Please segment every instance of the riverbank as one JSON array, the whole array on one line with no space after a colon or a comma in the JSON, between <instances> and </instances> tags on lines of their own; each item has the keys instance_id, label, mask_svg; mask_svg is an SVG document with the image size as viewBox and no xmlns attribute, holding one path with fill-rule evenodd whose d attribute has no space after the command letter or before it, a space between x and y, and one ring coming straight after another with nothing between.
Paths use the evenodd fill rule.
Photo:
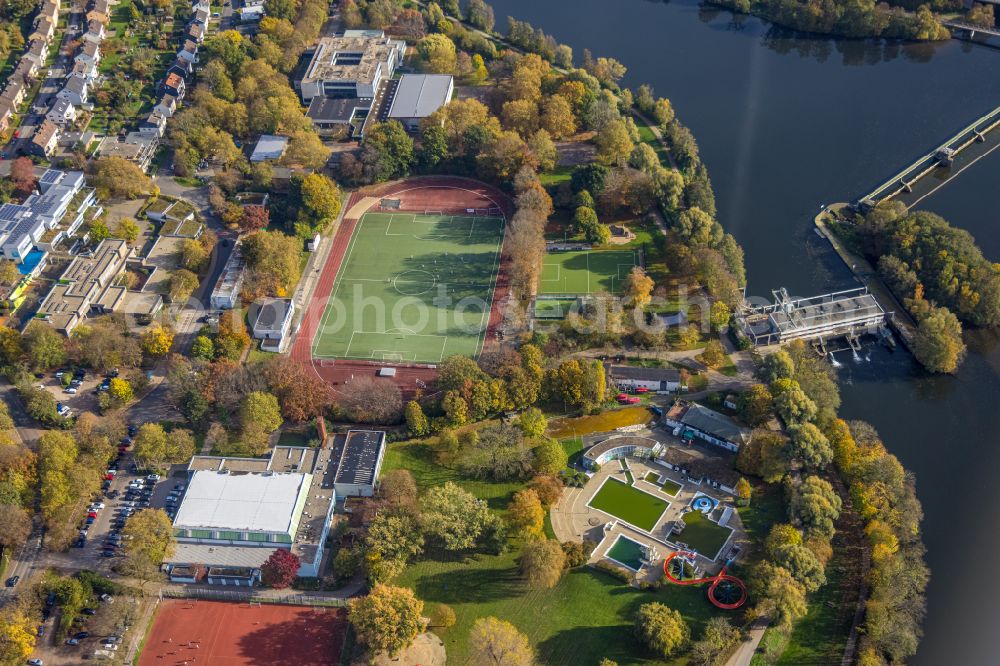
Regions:
<instances>
[{"instance_id":1,"label":"riverbank","mask_svg":"<svg viewBox=\"0 0 1000 666\"><path fill-rule=\"evenodd\" d=\"M888 312L887 323L898 336L906 348L912 351L918 326L908 312L882 280L875 269L865 257L849 249L845 243L827 223L836 220L838 213L850 207L845 203L836 203L825 207L814 219L814 224L820 235L829 242L837 254L859 282L865 286L876 299Z\"/></svg>"}]
</instances>

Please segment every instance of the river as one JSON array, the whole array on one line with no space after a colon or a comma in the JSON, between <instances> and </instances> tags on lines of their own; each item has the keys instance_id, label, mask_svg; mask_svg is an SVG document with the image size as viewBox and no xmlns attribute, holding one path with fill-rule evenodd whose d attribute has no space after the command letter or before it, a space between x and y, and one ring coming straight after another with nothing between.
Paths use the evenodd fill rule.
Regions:
<instances>
[{"instance_id":1,"label":"river","mask_svg":"<svg viewBox=\"0 0 1000 666\"><path fill-rule=\"evenodd\" d=\"M645 0L490 0L502 28L508 15L526 20L574 48L578 62L584 48L619 60L629 68L623 85L649 84L672 101L681 119L693 130L713 180L721 222L745 247L750 295L765 296L781 285L800 297L851 285L851 279L813 232L812 219L823 203L853 199L1000 103L1000 51L962 42L905 45L808 37L773 28L760 20L699 7L691 0L664 3ZM995 485L1000 476L1000 348L996 334L976 332L968 336L970 356L956 377L930 377L905 353L872 349L871 361L845 359L840 374L844 417L868 420L878 428L888 446L917 477L932 577L924 639L914 664L997 664L995 628L1000 624L1000 575L993 575L993 555L1000 553L1000 495ZM1000 261L1000 217L994 204L1000 167L998 150L921 203L921 207L939 212L979 237L988 257Z\"/></svg>"}]
</instances>

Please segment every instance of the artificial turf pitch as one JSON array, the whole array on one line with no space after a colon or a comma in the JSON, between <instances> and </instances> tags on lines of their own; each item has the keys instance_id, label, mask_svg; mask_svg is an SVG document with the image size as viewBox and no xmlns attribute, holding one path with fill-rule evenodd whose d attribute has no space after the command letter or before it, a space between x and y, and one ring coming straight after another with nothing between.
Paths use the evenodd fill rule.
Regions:
<instances>
[{"instance_id":1,"label":"artificial turf pitch","mask_svg":"<svg viewBox=\"0 0 1000 666\"><path fill-rule=\"evenodd\" d=\"M651 532L670 503L613 478L608 478L588 503L590 507L604 512L647 532Z\"/></svg>"},{"instance_id":2,"label":"artificial turf pitch","mask_svg":"<svg viewBox=\"0 0 1000 666\"><path fill-rule=\"evenodd\" d=\"M591 251L582 251L555 251L546 253L538 285L538 294L587 295L601 292L620 294L623 289L625 279L637 262L634 250L601 250Z\"/></svg>"},{"instance_id":3,"label":"artificial turf pitch","mask_svg":"<svg viewBox=\"0 0 1000 666\"><path fill-rule=\"evenodd\" d=\"M366 213L357 223L313 344L314 358L341 358L396 362L436 363L454 354L476 357L481 350L498 272L504 225L503 218L393 213Z\"/></svg>"}]
</instances>

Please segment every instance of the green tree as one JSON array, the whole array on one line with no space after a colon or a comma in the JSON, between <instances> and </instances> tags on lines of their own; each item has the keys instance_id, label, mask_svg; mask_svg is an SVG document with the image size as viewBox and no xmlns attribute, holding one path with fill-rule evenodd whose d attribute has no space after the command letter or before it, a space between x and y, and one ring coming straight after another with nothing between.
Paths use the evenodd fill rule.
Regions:
<instances>
[{"instance_id":1,"label":"green tree","mask_svg":"<svg viewBox=\"0 0 1000 666\"><path fill-rule=\"evenodd\" d=\"M24 346L28 352L28 358L31 365L35 370L47 370L66 363L67 357L65 338L44 322L31 322L24 333Z\"/></svg>"},{"instance_id":2,"label":"green tree","mask_svg":"<svg viewBox=\"0 0 1000 666\"><path fill-rule=\"evenodd\" d=\"M534 460L532 466L538 474L554 476L565 469L568 464L568 456L564 448L557 440L550 438L546 438L541 440L533 450Z\"/></svg>"},{"instance_id":3,"label":"green tree","mask_svg":"<svg viewBox=\"0 0 1000 666\"><path fill-rule=\"evenodd\" d=\"M126 380L119 377L110 379L108 393L118 405L125 405L131 402L134 398L134 392L130 383Z\"/></svg>"},{"instance_id":4,"label":"green tree","mask_svg":"<svg viewBox=\"0 0 1000 666\"><path fill-rule=\"evenodd\" d=\"M841 499L833 489L829 482L816 476L809 476L800 484L792 488L788 505L788 513L793 523L801 524L807 532L830 537L834 532L834 523L839 516L842 505Z\"/></svg>"},{"instance_id":5,"label":"green tree","mask_svg":"<svg viewBox=\"0 0 1000 666\"><path fill-rule=\"evenodd\" d=\"M154 324L143 333L140 338L140 343L143 351L148 355L154 357L161 357L166 355L170 351L174 338L174 331L159 324Z\"/></svg>"},{"instance_id":6,"label":"green tree","mask_svg":"<svg viewBox=\"0 0 1000 666\"><path fill-rule=\"evenodd\" d=\"M797 620L805 615L808 609L805 588L785 569L765 561L754 568L750 583L752 589L756 590L759 600L754 612L759 616L768 616L777 626L787 629Z\"/></svg>"},{"instance_id":7,"label":"green tree","mask_svg":"<svg viewBox=\"0 0 1000 666\"><path fill-rule=\"evenodd\" d=\"M743 506L749 506L753 491L752 485L747 480L741 476L735 488L737 497L740 505Z\"/></svg>"},{"instance_id":8,"label":"green tree","mask_svg":"<svg viewBox=\"0 0 1000 666\"><path fill-rule=\"evenodd\" d=\"M548 423L544 413L536 407L530 407L522 411L519 416L518 423L525 436L531 438L541 437L545 433Z\"/></svg>"},{"instance_id":9,"label":"green tree","mask_svg":"<svg viewBox=\"0 0 1000 666\"><path fill-rule=\"evenodd\" d=\"M546 589L554 587L560 580L565 567L566 557L563 548L557 540L551 539L529 540L524 546L518 561L521 574L525 579L530 587L538 589Z\"/></svg>"},{"instance_id":10,"label":"green tree","mask_svg":"<svg viewBox=\"0 0 1000 666\"><path fill-rule=\"evenodd\" d=\"M772 383L780 379L792 379L795 375L795 366L793 360L786 350L781 349L765 357L763 362L762 375L767 383Z\"/></svg>"},{"instance_id":11,"label":"green tree","mask_svg":"<svg viewBox=\"0 0 1000 666\"><path fill-rule=\"evenodd\" d=\"M190 352L192 358L200 359L210 361L215 358L215 347L212 339L204 335L199 335L194 340Z\"/></svg>"},{"instance_id":12,"label":"green tree","mask_svg":"<svg viewBox=\"0 0 1000 666\"><path fill-rule=\"evenodd\" d=\"M456 391L447 391L442 401L442 406L449 423L453 426L461 426L468 420L468 405L464 398Z\"/></svg>"},{"instance_id":13,"label":"green tree","mask_svg":"<svg viewBox=\"0 0 1000 666\"><path fill-rule=\"evenodd\" d=\"M599 163L609 166L620 166L626 164L634 146L632 139L624 122L620 118L610 122L601 129L595 138L597 149L596 158Z\"/></svg>"},{"instance_id":14,"label":"green tree","mask_svg":"<svg viewBox=\"0 0 1000 666\"><path fill-rule=\"evenodd\" d=\"M808 467L819 469L825 468L833 459L833 451L827 438L813 423L803 423L789 427L792 445L791 450L792 456L800 460Z\"/></svg>"},{"instance_id":15,"label":"green tree","mask_svg":"<svg viewBox=\"0 0 1000 666\"><path fill-rule=\"evenodd\" d=\"M715 369L719 368L726 362L727 356L725 349L718 339L711 339L706 345L700 356L701 361L705 363L708 367Z\"/></svg>"},{"instance_id":16,"label":"green tree","mask_svg":"<svg viewBox=\"0 0 1000 666\"><path fill-rule=\"evenodd\" d=\"M362 143L361 161L367 182L381 182L407 175L415 161L413 141L399 122L393 121L375 123L367 132Z\"/></svg>"},{"instance_id":17,"label":"green tree","mask_svg":"<svg viewBox=\"0 0 1000 666\"><path fill-rule=\"evenodd\" d=\"M139 579L144 584L160 575L160 567L163 561L175 552L176 546L171 519L162 509L147 509L136 513L129 517L123 531L124 557L120 565L122 572Z\"/></svg>"},{"instance_id":18,"label":"green tree","mask_svg":"<svg viewBox=\"0 0 1000 666\"><path fill-rule=\"evenodd\" d=\"M306 225L310 232L325 230L333 220L337 218L342 208L342 193L335 183L328 177L320 173L312 173L303 178L298 188L301 199L301 206L299 212L299 222Z\"/></svg>"},{"instance_id":19,"label":"green tree","mask_svg":"<svg viewBox=\"0 0 1000 666\"><path fill-rule=\"evenodd\" d=\"M816 405L802 390L796 381L788 379L779 379L771 384L771 391L774 396L775 409L787 424L793 425L809 421L815 418L818 410Z\"/></svg>"},{"instance_id":20,"label":"green tree","mask_svg":"<svg viewBox=\"0 0 1000 666\"><path fill-rule=\"evenodd\" d=\"M170 275L169 289L168 294L172 302L177 303L183 303L187 301L199 284L199 280L197 275L189 270L182 268L173 271Z\"/></svg>"},{"instance_id":21,"label":"green tree","mask_svg":"<svg viewBox=\"0 0 1000 666\"><path fill-rule=\"evenodd\" d=\"M411 645L416 636L423 630L422 614L424 605L410 589L379 584L372 589L367 596L351 600L349 608L349 619L357 632L359 637L367 646L372 655L385 652L392 658Z\"/></svg>"},{"instance_id":22,"label":"green tree","mask_svg":"<svg viewBox=\"0 0 1000 666\"><path fill-rule=\"evenodd\" d=\"M741 416L746 422L753 426L760 425L768 420L772 411L773 403L773 397L769 389L764 384L754 384L739 396L738 403L738 409Z\"/></svg>"},{"instance_id":23,"label":"green tree","mask_svg":"<svg viewBox=\"0 0 1000 666\"><path fill-rule=\"evenodd\" d=\"M637 637L651 650L659 657L668 658L677 653L680 648L687 643L690 637L690 630L679 612L657 602L643 604L636 614L634 627Z\"/></svg>"},{"instance_id":24,"label":"green tree","mask_svg":"<svg viewBox=\"0 0 1000 666\"><path fill-rule=\"evenodd\" d=\"M966 355L966 347L962 338L962 327L956 316L946 308L935 308L919 322L914 345L914 355L921 364L931 372L946 373L954 373Z\"/></svg>"},{"instance_id":25,"label":"green tree","mask_svg":"<svg viewBox=\"0 0 1000 666\"><path fill-rule=\"evenodd\" d=\"M423 410L418 402L411 400L406 405L404 414L409 434L415 437L420 437L426 435L429 431L429 422Z\"/></svg>"},{"instance_id":26,"label":"green tree","mask_svg":"<svg viewBox=\"0 0 1000 666\"><path fill-rule=\"evenodd\" d=\"M495 517L490 513L486 503L450 481L442 485L436 486L427 491L421 501L422 512L421 517L425 534L435 545L451 551L467 550L473 548L486 529L491 526Z\"/></svg>"},{"instance_id":27,"label":"green tree","mask_svg":"<svg viewBox=\"0 0 1000 666\"><path fill-rule=\"evenodd\" d=\"M278 429L283 423L280 406L276 397L272 394L259 391L255 391L248 394L243 400L240 410L240 422L245 427L251 424L258 426L262 431L269 434Z\"/></svg>"},{"instance_id":28,"label":"green tree","mask_svg":"<svg viewBox=\"0 0 1000 666\"><path fill-rule=\"evenodd\" d=\"M137 223L132 218L122 218L117 223L114 235L118 238L125 240L129 245L133 244L137 241L141 231Z\"/></svg>"},{"instance_id":29,"label":"green tree","mask_svg":"<svg viewBox=\"0 0 1000 666\"><path fill-rule=\"evenodd\" d=\"M426 70L433 73L448 74L455 72L456 64L456 48L454 42L446 35L438 33L426 36L417 43L417 50Z\"/></svg>"},{"instance_id":30,"label":"green tree","mask_svg":"<svg viewBox=\"0 0 1000 666\"><path fill-rule=\"evenodd\" d=\"M695 663L707 666L718 663L720 658L741 641L741 634L739 630L731 625L727 617L713 617L707 623L700 639L692 644L690 652L692 658Z\"/></svg>"},{"instance_id":31,"label":"green tree","mask_svg":"<svg viewBox=\"0 0 1000 666\"><path fill-rule=\"evenodd\" d=\"M473 663L494 666L531 666L534 662L534 653L526 636L519 632L513 624L495 617L478 618L470 631L468 643Z\"/></svg>"}]
</instances>

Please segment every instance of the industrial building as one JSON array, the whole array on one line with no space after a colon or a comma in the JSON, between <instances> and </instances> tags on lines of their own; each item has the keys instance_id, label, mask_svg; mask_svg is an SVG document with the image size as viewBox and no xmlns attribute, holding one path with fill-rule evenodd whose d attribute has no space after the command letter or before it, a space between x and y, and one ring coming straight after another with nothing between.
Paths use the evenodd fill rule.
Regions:
<instances>
[{"instance_id":1,"label":"industrial building","mask_svg":"<svg viewBox=\"0 0 1000 666\"><path fill-rule=\"evenodd\" d=\"M885 323L886 313L865 286L853 289L806 298L791 298L784 288L773 291L774 303L762 306L747 306L736 315L737 327L756 346L763 346L786 343L795 340L823 340L840 336L855 337L867 333L877 333Z\"/></svg>"},{"instance_id":2,"label":"industrial building","mask_svg":"<svg viewBox=\"0 0 1000 666\"><path fill-rule=\"evenodd\" d=\"M239 293L243 283L246 269L246 264L243 255L241 241L237 240L233 250L210 296L210 304L213 309L233 309L239 301Z\"/></svg>"},{"instance_id":3,"label":"industrial building","mask_svg":"<svg viewBox=\"0 0 1000 666\"><path fill-rule=\"evenodd\" d=\"M644 389L654 392L674 392L680 387L681 380L679 371L672 367L649 368L621 365L606 365L606 375L610 383L622 390Z\"/></svg>"}]
</instances>

